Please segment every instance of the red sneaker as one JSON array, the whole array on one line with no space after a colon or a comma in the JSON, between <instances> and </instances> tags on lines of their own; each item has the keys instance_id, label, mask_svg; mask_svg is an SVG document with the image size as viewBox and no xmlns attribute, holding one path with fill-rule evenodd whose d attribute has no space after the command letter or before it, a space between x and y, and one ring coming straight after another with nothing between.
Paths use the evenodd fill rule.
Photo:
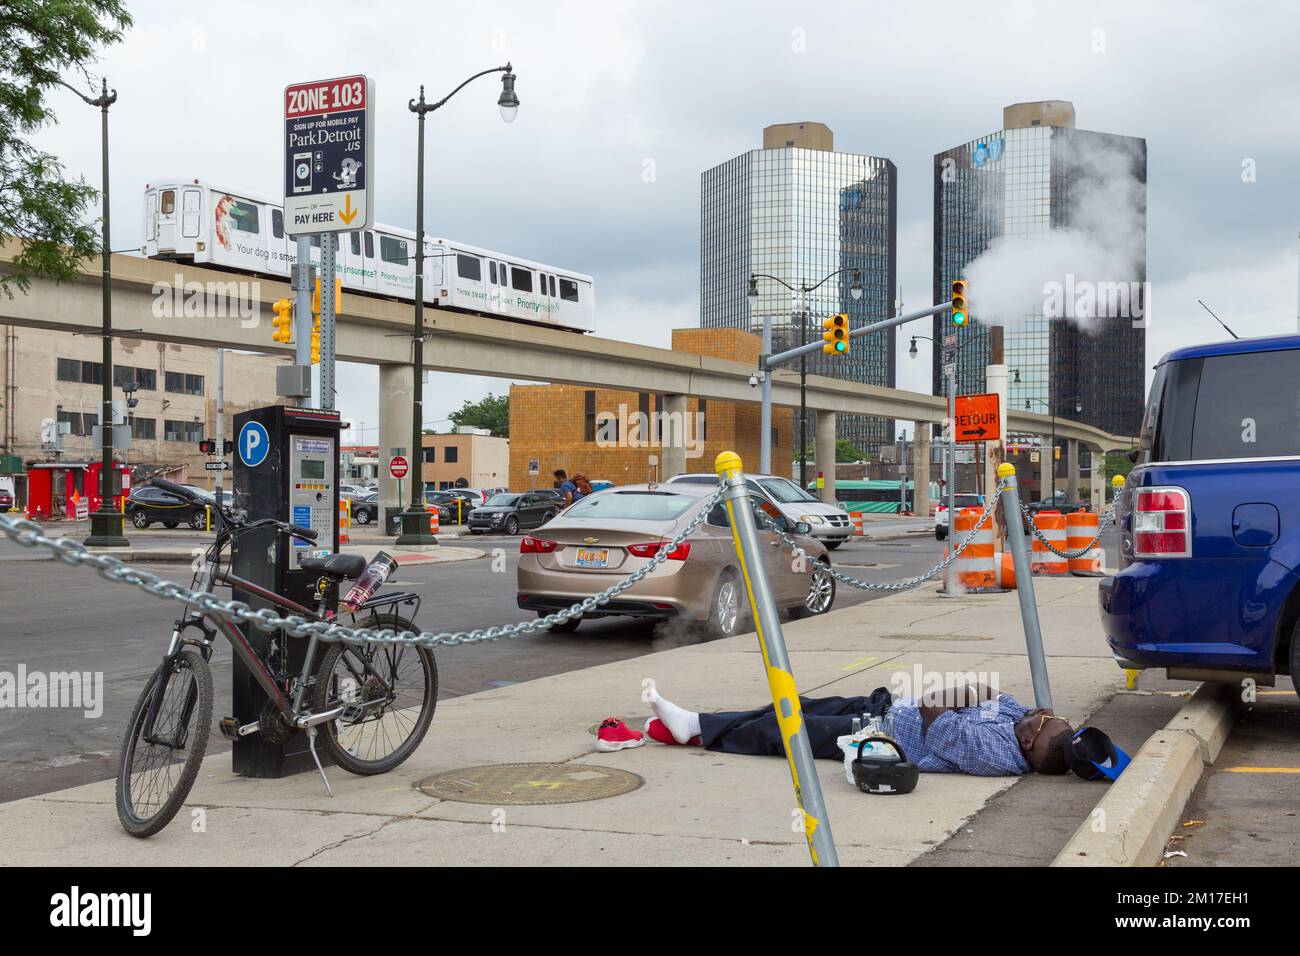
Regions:
<instances>
[{"instance_id":1,"label":"red sneaker","mask_svg":"<svg viewBox=\"0 0 1300 956\"><path fill-rule=\"evenodd\" d=\"M676 740L658 717L650 717L645 725L645 732L651 739L663 744L678 745ZM698 746L702 743L700 736L695 735L687 743L692 746Z\"/></svg>"},{"instance_id":2,"label":"red sneaker","mask_svg":"<svg viewBox=\"0 0 1300 956\"><path fill-rule=\"evenodd\" d=\"M609 717L601 722L597 735L596 750L603 752L613 752L625 749L638 747L644 745L644 736L642 732L632 730L618 717Z\"/></svg>"}]
</instances>

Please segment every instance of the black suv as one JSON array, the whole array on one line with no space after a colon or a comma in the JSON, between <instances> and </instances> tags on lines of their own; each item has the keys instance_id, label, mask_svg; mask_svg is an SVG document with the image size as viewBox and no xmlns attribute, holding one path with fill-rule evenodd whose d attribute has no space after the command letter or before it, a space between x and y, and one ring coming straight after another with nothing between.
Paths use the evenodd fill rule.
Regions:
<instances>
[{"instance_id":1,"label":"black suv","mask_svg":"<svg viewBox=\"0 0 1300 956\"><path fill-rule=\"evenodd\" d=\"M204 530L207 526L207 511L205 507L151 485L143 485L132 490L126 504L125 515L135 528L144 529L158 521L168 528L176 528L182 523L195 530Z\"/></svg>"}]
</instances>

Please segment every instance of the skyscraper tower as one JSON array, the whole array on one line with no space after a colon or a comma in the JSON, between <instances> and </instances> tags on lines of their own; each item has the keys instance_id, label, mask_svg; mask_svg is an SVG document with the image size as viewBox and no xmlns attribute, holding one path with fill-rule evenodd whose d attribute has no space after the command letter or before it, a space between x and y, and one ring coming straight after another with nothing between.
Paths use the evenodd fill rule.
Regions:
<instances>
[{"instance_id":1,"label":"skyscraper tower","mask_svg":"<svg viewBox=\"0 0 1300 956\"><path fill-rule=\"evenodd\" d=\"M761 335L763 315L772 316L774 352L819 338L823 317L845 312L853 329L891 316L896 277L897 169L888 158L834 151L832 131L821 123L771 125L764 130L762 149L751 150L704 172L701 178L701 327L740 327ZM896 380L893 330L854 340L849 356L815 356L808 359L808 373L892 387ZM838 419L838 437L848 439L863 450L894 440L891 420L842 414ZM774 282L759 281L757 301L747 297L749 276L760 273L774 276L795 287L814 284L840 269L846 270L806 296L796 295ZM850 294L854 269L860 273L863 295L856 301Z\"/></svg>"},{"instance_id":2,"label":"skyscraper tower","mask_svg":"<svg viewBox=\"0 0 1300 956\"><path fill-rule=\"evenodd\" d=\"M1005 364L1013 370L1008 405L1088 423L1115 434L1138 434L1145 389L1145 244L1146 142L1141 138L1076 129L1074 105L1064 101L1038 101L1005 107L1002 129L934 155L933 301L943 301L954 278L971 277L971 324L955 330L947 314L934 318L934 340L954 332L958 335L957 380L959 394L984 391L988 324L1005 326ZM1015 238L1023 240L1025 269L1044 268L1042 298L1013 314L989 314L993 290L979 287L980 256ZM942 349L934 349L933 392L943 393Z\"/></svg>"}]
</instances>

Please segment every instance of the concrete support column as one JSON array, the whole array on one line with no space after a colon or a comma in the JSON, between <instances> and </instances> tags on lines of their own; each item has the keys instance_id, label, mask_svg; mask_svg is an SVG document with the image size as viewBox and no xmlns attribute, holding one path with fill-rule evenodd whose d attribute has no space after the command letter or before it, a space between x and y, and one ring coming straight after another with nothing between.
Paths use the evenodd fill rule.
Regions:
<instances>
[{"instance_id":1,"label":"concrete support column","mask_svg":"<svg viewBox=\"0 0 1300 956\"><path fill-rule=\"evenodd\" d=\"M687 396L680 394L658 395L658 409L662 430L662 446L660 450L660 475L664 479L687 471L687 447L689 442L693 448L699 437L693 434L694 423L688 415Z\"/></svg>"},{"instance_id":2,"label":"concrete support column","mask_svg":"<svg viewBox=\"0 0 1300 956\"><path fill-rule=\"evenodd\" d=\"M1040 455L1038 475L1039 485L1037 496L1038 500L1046 500L1050 492L1053 458L1052 440L1049 434L1040 437Z\"/></svg>"},{"instance_id":3,"label":"concrete support column","mask_svg":"<svg viewBox=\"0 0 1300 956\"><path fill-rule=\"evenodd\" d=\"M1080 442L1076 439L1067 439L1067 446L1068 462L1066 496L1067 502L1075 502L1079 496L1080 470Z\"/></svg>"},{"instance_id":4,"label":"concrete support column","mask_svg":"<svg viewBox=\"0 0 1300 956\"><path fill-rule=\"evenodd\" d=\"M410 481L422 479L422 458L420 449L409 449L412 432L413 371L410 364L384 364L379 366L378 453L380 521L384 521L384 510L389 507L397 507L403 511L410 498ZM410 464L410 470L402 485L402 496L399 500L397 481L390 476L389 463L395 449L400 449ZM384 527L385 534L392 530L388 527Z\"/></svg>"},{"instance_id":5,"label":"concrete support column","mask_svg":"<svg viewBox=\"0 0 1300 956\"><path fill-rule=\"evenodd\" d=\"M1105 472L1105 456L1100 447L1088 445L1092 457L1090 479L1090 509L1096 513L1102 513L1106 507L1106 489L1108 484Z\"/></svg>"},{"instance_id":6,"label":"concrete support column","mask_svg":"<svg viewBox=\"0 0 1300 956\"><path fill-rule=\"evenodd\" d=\"M914 426L915 441L914 446L915 451L912 468L914 483L914 494L913 501L915 513L921 516L928 516L931 505L930 495L931 445L931 423L926 421L915 421Z\"/></svg>"},{"instance_id":7,"label":"concrete support column","mask_svg":"<svg viewBox=\"0 0 1300 956\"><path fill-rule=\"evenodd\" d=\"M824 487L819 494L823 502L832 504L836 503L835 490L836 430L837 415L833 412L817 411L815 421L815 452L814 461L815 471L824 475Z\"/></svg>"}]
</instances>

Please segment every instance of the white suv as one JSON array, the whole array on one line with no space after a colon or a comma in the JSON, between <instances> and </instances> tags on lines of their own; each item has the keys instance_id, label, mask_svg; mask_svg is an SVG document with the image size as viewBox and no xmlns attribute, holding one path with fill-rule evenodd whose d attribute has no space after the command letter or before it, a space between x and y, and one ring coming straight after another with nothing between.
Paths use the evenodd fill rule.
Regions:
<instances>
[{"instance_id":1,"label":"white suv","mask_svg":"<svg viewBox=\"0 0 1300 956\"><path fill-rule=\"evenodd\" d=\"M832 551L854 534L848 513L833 505L825 504L798 486L794 481L780 476L745 474L744 478L749 489L775 505L792 525L796 522L805 522L811 527L811 535L828 548ZM718 484L717 475L702 473L678 474L666 480L665 484L684 482L698 484Z\"/></svg>"},{"instance_id":2,"label":"white suv","mask_svg":"<svg viewBox=\"0 0 1300 956\"><path fill-rule=\"evenodd\" d=\"M948 500L946 496L942 496L936 506L935 523L935 536L937 540L943 540L948 536L949 526L949 517L947 511ZM954 495L956 509L972 507L982 508L984 504L984 499L982 495L969 493L958 493Z\"/></svg>"}]
</instances>

